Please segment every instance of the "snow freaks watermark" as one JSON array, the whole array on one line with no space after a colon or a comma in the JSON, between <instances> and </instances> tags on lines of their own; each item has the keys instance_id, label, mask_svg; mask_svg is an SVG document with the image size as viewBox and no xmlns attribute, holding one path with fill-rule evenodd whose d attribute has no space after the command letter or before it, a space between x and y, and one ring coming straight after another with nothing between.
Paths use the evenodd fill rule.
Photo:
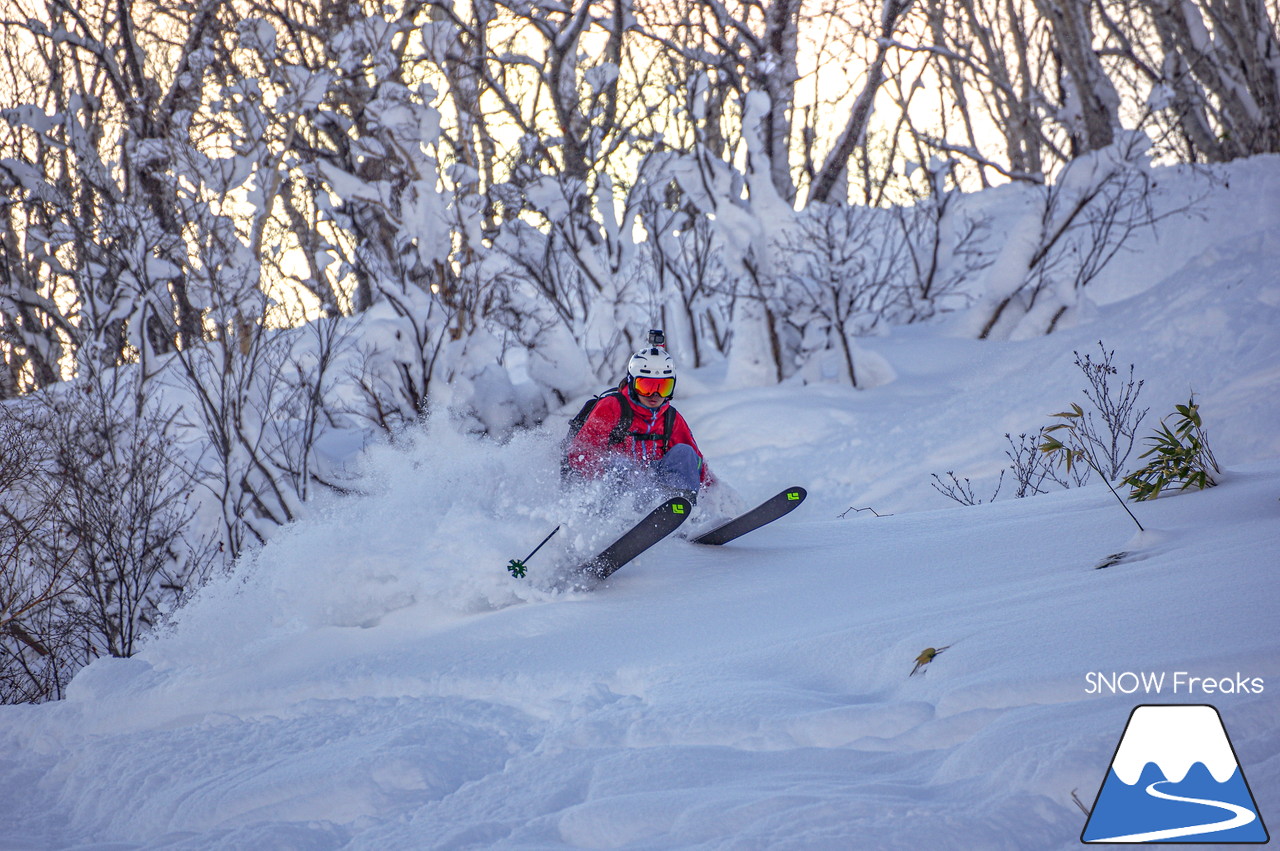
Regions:
<instances>
[{"instance_id":1,"label":"snow freaks watermark","mask_svg":"<svg viewBox=\"0 0 1280 851\"><path fill-rule=\"evenodd\" d=\"M1193 675L1185 671L1163 672L1146 671L1142 672L1133 671L1113 672L1092 671L1085 675L1085 693L1089 695L1109 694L1193 697L1228 694L1262 694L1266 688L1262 677L1250 677L1240 673L1224 677L1209 677Z\"/></svg>"},{"instance_id":2,"label":"snow freaks watermark","mask_svg":"<svg viewBox=\"0 0 1280 851\"><path fill-rule=\"evenodd\" d=\"M1134 709L1122 734L1080 839L1084 843L1132 843L1201 842L1217 844L1266 844L1270 838L1217 708L1207 705L1142 705Z\"/></svg>"}]
</instances>

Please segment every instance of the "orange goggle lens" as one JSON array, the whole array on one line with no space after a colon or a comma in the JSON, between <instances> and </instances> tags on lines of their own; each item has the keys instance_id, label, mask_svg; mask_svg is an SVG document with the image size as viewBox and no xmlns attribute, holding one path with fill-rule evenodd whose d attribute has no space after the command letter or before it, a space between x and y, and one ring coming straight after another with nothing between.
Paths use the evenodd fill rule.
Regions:
<instances>
[{"instance_id":1,"label":"orange goggle lens","mask_svg":"<svg viewBox=\"0 0 1280 851\"><path fill-rule=\"evenodd\" d=\"M644 396L658 394L664 397L669 397L673 394L675 383L675 378L636 377L633 381L633 385L637 394Z\"/></svg>"}]
</instances>

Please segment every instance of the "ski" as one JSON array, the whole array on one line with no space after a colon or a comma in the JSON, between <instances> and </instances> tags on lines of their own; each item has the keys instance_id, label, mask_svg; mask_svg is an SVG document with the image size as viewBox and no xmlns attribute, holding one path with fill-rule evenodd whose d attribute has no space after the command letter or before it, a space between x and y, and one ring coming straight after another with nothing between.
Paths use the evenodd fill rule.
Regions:
<instances>
[{"instance_id":1,"label":"ski","mask_svg":"<svg viewBox=\"0 0 1280 851\"><path fill-rule=\"evenodd\" d=\"M658 506L604 550L576 568L573 574L593 584L605 579L675 530L688 518L693 505L687 498L674 497Z\"/></svg>"},{"instance_id":2,"label":"ski","mask_svg":"<svg viewBox=\"0 0 1280 851\"><path fill-rule=\"evenodd\" d=\"M807 492L803 487L795 486L782 491L751 510L690 540L694 543L708 545L723 545L743 535L782 517L794 510L807 497Z\"/></svg>"}]
</instances>

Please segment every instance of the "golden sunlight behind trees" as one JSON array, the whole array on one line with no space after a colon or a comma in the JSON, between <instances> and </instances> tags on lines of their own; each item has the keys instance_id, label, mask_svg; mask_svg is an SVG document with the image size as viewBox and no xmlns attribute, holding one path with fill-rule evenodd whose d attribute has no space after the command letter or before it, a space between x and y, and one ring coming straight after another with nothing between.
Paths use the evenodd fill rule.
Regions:
<instances>
[{"instance_id":1,"label":"golden sunlight behind trees","mask_svg":"<svg viewBox=\"0 0 1280 851\"><path fill-rule=\"evenodd\" d=\"M791 207L830 202L882 205L932 193L931 161L946 162L947 181L968 187L1008 180L1043 182L1077 156L1109 146L1121 129L1142 130L1165 160L1216 161L1280 149L1275 0L1011 0L997 4L962 0L620 0L351 3L346 0L194 0L154 3L6 0L2 32L6 73L0 179L4 217L0 394L47 384L75 371L86 348L102 364L137 361L262 322L264 281L287 284L327 316L365 311L389 278L437 293L449 305L461 334L489 298L466 280L466 261L502 237L503 224L520 218L576 247L603 245L602 267L580 269L589 279L619 273L631 223L637 202L629 196L655 158L673 150L724 163L742 175L744 194L772 194ZM432 205L447 232L405 235L402 225ZM552 217L536 210L553 181L561 198ZM565 282L540 282L557 301Z\"/></svg>"}]
</instances>

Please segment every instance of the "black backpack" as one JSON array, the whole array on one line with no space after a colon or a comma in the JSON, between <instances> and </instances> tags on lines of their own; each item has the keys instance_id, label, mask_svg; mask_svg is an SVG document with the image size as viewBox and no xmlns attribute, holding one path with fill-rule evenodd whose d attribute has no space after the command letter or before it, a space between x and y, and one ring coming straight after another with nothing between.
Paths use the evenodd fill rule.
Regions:
<instances>
[{"instance_id":1,"label":"black backpack","mask_svg":"<svg viewBox=\"0 0 1280 851\"><path fill-rule=\"evenodd\" d=\"M618 421L610 432L608 441L610 445L619 445L629 436L637 440L648 441L662 440L664 453L670 446L676 415L675 409L669 404L664 414L663 430L661 434L638 434L631 431L635 413L619 388L611 388L587 400L579 412L569 421L567 434L563 442L566 451L571 441L579 432L596 406L603 398L614 396L619 398L621 414ZM569 473L567 458L562 458L562 472Z\"/></svg>"}]
</instances>

